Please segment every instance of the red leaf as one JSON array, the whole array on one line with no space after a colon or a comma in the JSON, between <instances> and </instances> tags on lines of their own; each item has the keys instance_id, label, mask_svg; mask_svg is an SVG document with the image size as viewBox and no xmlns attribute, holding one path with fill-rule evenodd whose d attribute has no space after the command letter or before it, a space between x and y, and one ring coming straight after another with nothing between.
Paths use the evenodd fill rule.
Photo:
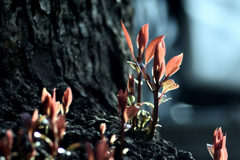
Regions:
<instances>
[{"instance_id":1,"label":"red leaf","mask_svg":"<svg viewBox=\"0 0 240 160\"><path fill-rule=\"evenodd\" d=\"M128 107L124 110L124 118L125 122L128 122L128 120L136 115L139 110L139 108L138 108L133 105Z\"/></svg>"},{"instance_id":2,"label":"red leaf","mask_svg":"<svg viewBox=\"0 0 240 160\"><path fill-rule=\"evenodd\" d=\"M166 68L165 64L165 60L164 59L161 65L159 73L160 71L159 83L160 81L163 77L165 73Z\"/></svg>"},{"instance_id":3,"label":"red leaf","mask_svg":"<svg viewBox=\"0 0 240 160\"><path fill-rule=\"evenodd\" d=\"M119 89L118 96L118 109L121 110L122 114L125 109L127 105L127 96L128 92L126 87L124 94L122 88L120 91Z\"/></svg>"},{"instance_id":4,"label":"red leaf","mask_svg":"<svg viewBox=\"0 0 240 160\"><path fill-rule=\"evenodd\" d=\"M180 68L179 66L181 65L183 57L183 53L180 53L182 54L176 56L169 60L169 61L166 66L166 76L169 77L179 70Z\"/></svg>"},{"instance_id":5,"label":"red leaf","mask_svg":"<svg viewBox=\"0 0 240 160\"><path fill-rule=\"evenodd\" d=\"M52 94L52 101L56 102L56 88L54 88Z\"/></svg>"},{"instance_id":6,"label":"red leaf","mask_svg":"<svg viewBox=\"0 0 240 160\"><path fill-rule=\"evenodd\" d=\"M228 155L226 147L226 135L223 136L222 130L221 127L220 128L215 130L214 132L213 141L213 146L212 151L213 149L213 155L214 159L219 160L226 160L228 159Z\"/></svg>"},{"instance_id":7,"label":"red leaf","mask_svg":"<svg viewBox=\"0 0 240 160\"><path fill-rule=\"evenodd\" d=\"M154 57L155 49L158 43L162 42L164 47L165 53L166 51L164 39L165 35L161 35L163 36L160 36L151 41L147 48L145 52L145 67L146 67L150 60Z\"/></svg>"},{"instance_id":8,"label":"red leaf","mask_svg":"<svg viewBox=\"0 0 240 160\"><path fill-rule=\"evenodd\" d=\"M156 83L157 83L161 80L164 75L165 71L165 59L164 61L165 53L165 46L164 42L159 42L156 47L154 56L155 56L153 63L153 71L154 75L153 76L155 79Z\"/></svg>"},{"instance_id":9,"label":"red leaf","mask_svg":"<svg viewBox=\"0 0 240 160\"><path fill-rule=\"evenodd\" d=\"M127 83L128 93L129 91L131 95L134 95L135 88L134 75L132 74L131 76L129 73L129 79Z\"/></svg>"},{"instance_id":10,"label":"red leaf","mask_svg":"<svg viewBox=\"0 0 240 160\"><path fill-rule=\"evenodd\" d=\"M13 135L11 130L9 129L8 129L5 136L0 139L0 149L2 153L2 154L5 158L7 160L11 160L11 151L13 143Z\"/></svg>"},{"instance_id":11,"label":"red leaf","mask_svg":"<svg viewBox=\"0 0 240 160\"><path fill-rule=\"evenodd\" d=\"M6 133L6 137L8 142L7 145L8 150L9 148L9 151L11 151L13 144L13 135L11 130L9 128Z\"/></svg>"},{"instance_id":12,"label":"red leaf","mask_svg":"<svg viewBox=\"0 0 240 160\"><path fill-rule=\"evenodd\" d=\"M65 116L60 115L57 121L57 126L58 134L58 138L60 138L60 140L63 136L66 129L65 125L66 121L66 120Z\"/></svg>"},{"instance_id":13,"label":"red leaf","mask_svg":"<svg viewBox=\"0 0 240 160\"><path fill-rule=\"evenodd\" d=\"M94 160L94 155L93 151L89 142L87 142L86 145L86 151L88 156L88 160Z\"/></svg>"},{"instance_id":14,"label":"red leaf","mask_svg":"<svg viewBox=\"0 0 240 160\"><path fill-rule=\"evenodd\" d=\"M101 123L100 128L101 138L103 139L105 131L106 131L106 123Z\"/></svg>"},{"instance_id":15,"label":"red leaf","mask_svg":"<svg viewBox=\"0 0 240 160\"><path fill-rule=\"evenodd\" d=\"M154 55L155 56L154 61L155 63L156 61L155 65L159 65L160 67L160 65L163 61L165 56L165 43L163 42L159 42L156 47Z\"/></svg>"},{"instance_id":16,"label":"red leaf","mask_svg":"<svg viewBox=\"0 0 240 160\"><path fill-rule=\"evenodd\" d=\"M59 100L58 102L54 102L52 99L52 104L50 109L50 113L49 117L50 117L52 121L55 121L57 118L59 111L60 113L61 106Z\"/></svg>"},{"instance_id":17,"label":"red leaf","mask_svg":"<svg viewBox=\"0 0 240 160\"><path fill-rule=\"evenodd\" d=\"M50 95L48 91L47 91L45 87L44 87L42 91L41 103L43 104L46 98L46 97Z\"/></svg>"},{"instance_id":18,"label":"red leaf","mask_svg":"<svg viewBox=\"0 0 240 160\"><path fill-rule=\"evenodd\" d=\"M109 151L109 147L106 141L101 141L97 144L96 149L96 160L108 160L110 157Z\"/></svg>"},{"instance_id":19,"label":"red leaf","mask_svg":"<svg viewBox=\"0 0 240 160\"><path fill-rule=\"evenodd\" d=\"M35 109L32 116L31 123L36 123L38 119L38 115L39 117L38 112L38 111L39 110Z\"/></svg>"},{"instance_id":20,"label":"red leaf","mask_svg":"<svg viewBox=\"0 0 240 160\"><path fill-rule=\"evenodd\" d=\"M64 114L68 113L69 109L69 105L71 104L72 100L72 92L70 87L68 87L66 91L65 90L64 94L62 98L63 104L63 110Z\"/></svg>"},{"instance_id":21,"label":"red leaf","mask_svg":"<svg viewBox=\"0 0 240 160\"><path fill-rule=\"evenodd\" d=\"M50 114L50 106L51 108L52 99L50 94L46 89L44 86L42 93L41 101L44 111L45 114L48 115Z\"/></svg>"},{"instance_id":22,"label":"red leaf","mask_svg":"<svg viewBox=\"0 0 240 160\"><path fill-rule=\"evenodd\" d=\"M136 62L136 59L135 59L133 51L133 47L132 42L127 30L126 29L121 19L121 23L125 37L127 41L131 54L133 58L134 62Z\"/></svg>"},{"instance_id":23,"label":"red leaf","mask_svg":"<svg viewBox=\"0 0 240 160\"><path fill-rule=\"evenodd\" d=\"M149 24L144 24L146 25L142 26L141 30L140 30L138 35L137 38L137 46L140 50L142 54L144 52L149 38L148 25Z\"/></svg>"}]
</instances>

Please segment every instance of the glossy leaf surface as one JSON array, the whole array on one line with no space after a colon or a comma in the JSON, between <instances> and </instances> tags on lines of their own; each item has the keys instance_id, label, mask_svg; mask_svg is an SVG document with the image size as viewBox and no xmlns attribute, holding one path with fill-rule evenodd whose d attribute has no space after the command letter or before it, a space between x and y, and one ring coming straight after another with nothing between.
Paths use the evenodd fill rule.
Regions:
<instances>
[{"instance_id":1,"label":"glossy leaf surface","mask_svg":"<svg viewBox=\"0 0 240 160\"><path fill-rule=\"evenodd\" d=\"M148 24L146 24L142 26L141 30L140 30L138 35L137 38L137 46L140 50L142 54L144 52L147 45L147 44L149 37Z\"/></svg>"},{"instance_id":2,"label":"glossy leaf surface","mask_svg":"<svg viewBox=\"0 0 240 160\"><path fill-rule=\"evenodd\" d=\"M165 43L164 40L165 35L161 35L163 36L160 36L151 41L148 46L145 52L145 68L147 65L154 56L155 49L158 43L162 42L165 47ZM166 48L165 48L165 52L166 52Z\"/></svg>"},{"instance_id":3,"label":"glossy leaf surface","mask_svg":"<svg viewBox=\"0 0 240 160\"><path fill-rule=\"evenodd\" d=\"M168 79L167 80L163 82L163 92L161 93L165 93L171 90L172 90L176 89L180 86L173 81L175 80Z\"/></svg>"},{"instance_id":4,"label":"glossy leaf surface","mask_svg":"<svg viewBox=\"0 0 240 160\"><path fill-rule=\"evenodd\" d=\"M121 19L121 23L124 34L128 45L132 56L135 63L136 61L136 60L134 56L133 49L133 47L131 39L128 32L123 23Z\"/></svg>"},{"instance_id":5,"label":"glossy leaf surface","mask_svg":"<svg viewBox=\"0 0 240 160\"><path fill-rule=\"evenodd\" d=\"M166 76L169 77L179 70L180 68L180 66L182 62L183 57L183 53L180 53L182 54L176 56L169 60L169 61L166 66Z\"/></svg>"}]
</instances>

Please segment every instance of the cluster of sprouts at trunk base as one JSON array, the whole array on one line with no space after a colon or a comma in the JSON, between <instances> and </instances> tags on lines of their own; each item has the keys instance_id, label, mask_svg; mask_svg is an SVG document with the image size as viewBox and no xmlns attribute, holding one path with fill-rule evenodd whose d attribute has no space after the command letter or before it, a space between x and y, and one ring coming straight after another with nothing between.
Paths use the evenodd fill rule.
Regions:
<instances>
[{"instance_id":1,"label":"cluster of sprouts at trunk base","mask_svg":"<svg viewBox=\"0 0 240 160\"><path fill-rule=\"evenodd\" d=\"M77 142L72 144L65 149L60 147L61 140L63 139L66 129L66 115L69 109L69 107L72 101L72 90L68 87L64 93L62 99L62 103L56 101L56 89L53 90L52 95L44 88L42 92L41 102L44 110L44 114L40 115L37 109L35 109L32 116L28 113L22 113L22 120L25 127L27 131L27 136L31 146L31 150L26 153L21 149L23 149L21 145L24 134L24 130L20 129L18 133L17 143L18 151L11 153L13 141L12 131L7 129L6 136L0 140L0 149L2 152L5 159L9 160L13 157L18 157L19 159L34 160L38 154L39 150L36 149L41 145L40 141L44 141L45 143L49 145L51 151L42 153L45 155L45 160L60 159L61 156L66 155L70 155L72 150L76 148L81 146L81 144Z\"/></svg>"},{"instance_id":2,"label":"cluster of sprouts at trunk base","mask_svg":"<svg viewBox=\"0 0 240 160\"><path fill-rule=\"evenodd\" d=\"M136 58L135 58L131 39L122 21L121 22L122 28L134 62L127 61L137 72L137 79L134 79L134 75L129 75L129 79L125 91L119 89L118 96L118 116L121 123L121 135L120 150L116 155L115 151L114 142L118 139L114 133L109 141L104 135L106 128L106 123L101 123L100 128L101 139L94 150L89 142L85 143L88 160L109 160L122 159L122 155L127 153L128 149L124 148L124 132L131 128L138 131L144 131L146 134L143 140L152 140L154 136L156 126L160 126L158 123L158 108L160 104L170 99L164 94L167 92L176 89L180 86L173 81L170 77L179 70L183 57L182 53L170 59L166 65L165 59L166 49L164 40L165 36L163 35L156 38L147 45L149 33L148 32L148 24L144 25L141 29L137 37L138 54ZM18 157L19 159L34 160L41 150L36 149L41 145L40 140L48 144L50 148L50 152L44 152L45 160L61 159L63 155L67 156L71 155L71 151L83 145L78 142L72 144L65 149L59 146L65 134L66 128L66 116L69 110L69 107L72 101L72 90L68 87L64 93L62 99L62 103L56 101L56 90L54 89L51 95L44 87L42 94L41 101L44 112L43 116L39 114L37 109L35 109L32 116L27 113L22 113L22 120L27 132L28 141L31 143L31 150L25 154L21 145L24 134L24 130L20 129L17 136L18 152L11 152L13 145L13 135L12 130L8 129L5 136L0 139L0 149L3 159L9 160L13 157ZM221 128L214 130L213 145L207 144L207 149L214 160L227 160L228 156L226 145L226 135L223 135ZM154 104L141 101L143 79L153 94L154 100ZM152 80L146 68L151 59L153 59L152 74ZM143 104L151 108L152 113L142 109ZM137 99L135 102L135 82L137 85ZM145 65L143 62L145 59Z\"/></svg>"},{"instance_id":3,"label":"cluster of sprouts at trunk base","mask_svg":"<svg viewBox=\"0 0 240 160\"><path fill-rule=\"evenodd\" d=\"M147 130L146 140L151 140L154 135L156 126L161 126L157 124L158 118L158 108L160 104L170 99L166 97L165 93L171 90L177 89L180 86L174 82L175 81L170 78L173 74L178 71L182 62L183 57L182 53L174 57L166 64L165 59L166 49L164 39L166 35L162 35L156 38L147 45L149 37L148 28L148 24L145 24L141 29L137 37L137 41L138 53L136 59L134 55L132 42L126 28L121 21L122 28L134 62L128 62L137 72L137 79L134 79L134 75L129 75L129 79L127 88L129 93L130 94L124 93L127 98L128 105L124 111L122 111L122 115L132 115L125 123L129 124L135 130ZM149 89L153 94L154 100L154 104L147 102L142 102L141 99L142 91L141 87L143 79L145 81ZM152 74L152 80L146 68L151 59L153 59ZM152 114L145 110L141 109L141 105L146 105L151 106ZM138 94L137 97L137 101L135 104L135 94L134 96L135 84L133 83L137 83ZM149 120L149 126L145 126ZM145 59L145 64L143 63L143 59ZM135 108L133 112L133 109L128 108ZM130 113L123 113L128 112L128 109ZM163 89L160 91L161 87Z\"/></svg>"}]
</instances>

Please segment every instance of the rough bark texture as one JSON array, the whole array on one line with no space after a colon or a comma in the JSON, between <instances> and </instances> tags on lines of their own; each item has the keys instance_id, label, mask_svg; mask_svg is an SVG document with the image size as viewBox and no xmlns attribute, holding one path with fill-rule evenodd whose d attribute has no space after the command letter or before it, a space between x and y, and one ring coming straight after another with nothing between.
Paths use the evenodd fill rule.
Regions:
<instances>
[{"instance_id":1,"label":"rough bark texture","mask_svg":"<svg viewBox=\"0 0 240 160\"><path fill-rule=\"evenodd\" d=\"M127 50L124 37L122 35L120 23L120 19L124 18L125 23L130 24L132 9L129 4L129 1L122 1L120 4L115 1L95 0L71 0L67 1L63 0L39 0L35 1L27 0L22 1L12 0L1 0L0 42L1 62L1 106L3 111L6 107L18 111L32 111L40 106L39 99L43 86L50 90L56 87L60 96L67 86L71 87L76 98L90 101L89 109L97 106L109 111L112 114L116 115L116 97L117 89L125 87L126 81L123 75L127 69L126 64L123 60L126 60ZM6 116L7 120L16 120L11 116ZM25 104L33 104L30 106Z\"/></svg>"},{"instance_id":2,"label":"rough bark texture","mask_svg":"<svg viewBox=\"0 0 240 160\"><path fill-rule=\"evenodd\" d=\"M62 93L69 85L73 92L73 102L70 107L67 117L68 122L66 135L61 144L65 149L70 143L79 142L83 144L88 140L94 145L100 140L99 127L103 121L107 124L106 136L109 138L112 134L116 134L120 137L120 124L117 117L117 98L116 96L118 89L126 87L128 68L126 61L130 56L120 24L120 20L123 19L124 23L129 30L133 13L129 0L21 0L0 0L0 70L1 74L0 81L0 123L1 135L4 135L7 129L11 128L15 134L15 141L17 137L18 128L22 128L23 124L21 118L21 113L26 112L32 114L35 109L39 109L40 113L44 113L40 101L43 87L46 87L50 93L56 86L57 94L57 100L61 100ZM158 142L150 141L147 144L144 142L137 142L139 145L133 144L133 140L138 141L137 138L130 139L136 134L130 131L126 136L126 147L135 147L135 149L130 149L128 156L132 159L173 159L182 159L178 157L188 157L185 159L191 159L191 154L183 151L178 152L176 148L169 142L162 140ZM70 159L87 159L84 145L67 157ZM39 159L44 159L44 146L37 149L40 154ZM147 146L156 146L152 152L157 152L157 154L151 154L151 149L147 149ZM29 151L29 143L22 144L27 148L25 152ZM14 146L13 151L18 150ZM140 149L139 146L146 147Z\"/></svg>"}]
</instances>

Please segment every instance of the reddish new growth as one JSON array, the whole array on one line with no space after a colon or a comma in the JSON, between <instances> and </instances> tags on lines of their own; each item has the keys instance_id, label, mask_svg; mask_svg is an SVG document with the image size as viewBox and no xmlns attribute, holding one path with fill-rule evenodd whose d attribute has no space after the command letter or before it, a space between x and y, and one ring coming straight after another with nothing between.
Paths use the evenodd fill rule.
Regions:
<instances>
[{"instance_id":1,"label":"reddish new growth","mask_svg":"<svg viewBox=\"0 0 240 160\"><path fill-rule=\"evenodd\" d=\"M66 115L69 110L69 107L72 101L72 92L70 88L68 87L64 93L62 99L62 104L58 101L57 103L56 100L56 89L53 90L52 95L45 89L47 88L43 88L41 100L44 111L44 115L40 116L37 109L36 109L33 114L31 119L31 116L27 113L23 113L22 115L22 119L25 126L28 131L28 137L29 141L32 145L32 153L31 153L29 158L34 158L36 155L36 151L34 142L34 138L40 138L47 142L51 148L51 156L54 157L58 154L58 150L62 139L66 130ZM70 149L75 148L80 146L80 143L77 143L70 145ZM40 124L43 129L44 129L44 133L40 133ZM53 138L49 139L48 137L50 133ZM62 114L59 115L60 109Z\"/></svg>"},{"instance_id":2,"label":"reddish new growth","mask_svg":"<svg viewBox=\"0 0 240 160\"><path fill-rule=\"evenodd\" d=\"M216 128L213 135L213 145L207 144L207 148L210 154L213 158L213 160L227 160L228 158L228 153L226 147L226 135L227 134L223 135L221 127L219 128L220 129Z\"/></svg>"},{"instance_id":3,"label":"reddish new growth","mask_svg":"<svg viewBox=\"0 0 240 160\"><path fill-rule=\"evenodd\" d=\"M137 43L138 49L137 60L134 56L132 42L128 33L122 21L121 23L127 43L129 47L134 62L129 62L132 67L137 71L138 75L138 96L137 103L140 107L143 104L147 104L153 107L152 117L148 132L148 139L152 139L154 134L156 123L157 125L158 113L158 106L163 102L167 100L163 98L164 94L169 91L175 89L180 86L172 80L168 78L179 70L180 66L182 62L183 54L178 55L174 57L165 65L165 59L166 49L164 40L165 36L163 35L156 38L147 46L148 39L149 35L148 30L148 24L144 25L141 29L137 37ZM146 102L141 103L141 77L142 75L147 85L154 96L154 106L150 103ZM149 74L146 69L146 67L149 62L154 57L153 65L152 70L152 83ZM129 77L128 89L132 81L132 77ZM145 53L145 64L142 63L144 55ZM160 87L162 87L162 91L159 93ZM130 88L128 92L131 92ZM164 76L165 74L165 78L163 78Z\"/></svg>"},{"instance_id":4,"label":"reddish new growth","mask_svg":"<svg viewBox=\"0 0 240 160\"><path fill-rule=\"evenodd\" d=\"M86 151L88 155L88 160L94 160L94 156L95 158L96 156L96 160L114 160L114 156L115 148L113 148L111 147L116 140L117 140L116 135L112 135L110 142L110 146L109 147L108 140L104 135L106 128L106 124L104 123L103 122L100 126L101 141L95 146L95 157L94 154L94 153L89 142L86 143Z\"/></svg>"},{"instance_id":5,"label":"reddish new growth","mask_svg":"<svg viewBox=\"0 0 240 160\"><path fill-rule=\"evenodd\" d=\"M3 155L6 160L10 160L11 158L11 150L13 146L13 135L11 130L9 130L11 129L7 130L6 135L0 139L0 150L1 150Z\"/></svg>"}]
</instances>

